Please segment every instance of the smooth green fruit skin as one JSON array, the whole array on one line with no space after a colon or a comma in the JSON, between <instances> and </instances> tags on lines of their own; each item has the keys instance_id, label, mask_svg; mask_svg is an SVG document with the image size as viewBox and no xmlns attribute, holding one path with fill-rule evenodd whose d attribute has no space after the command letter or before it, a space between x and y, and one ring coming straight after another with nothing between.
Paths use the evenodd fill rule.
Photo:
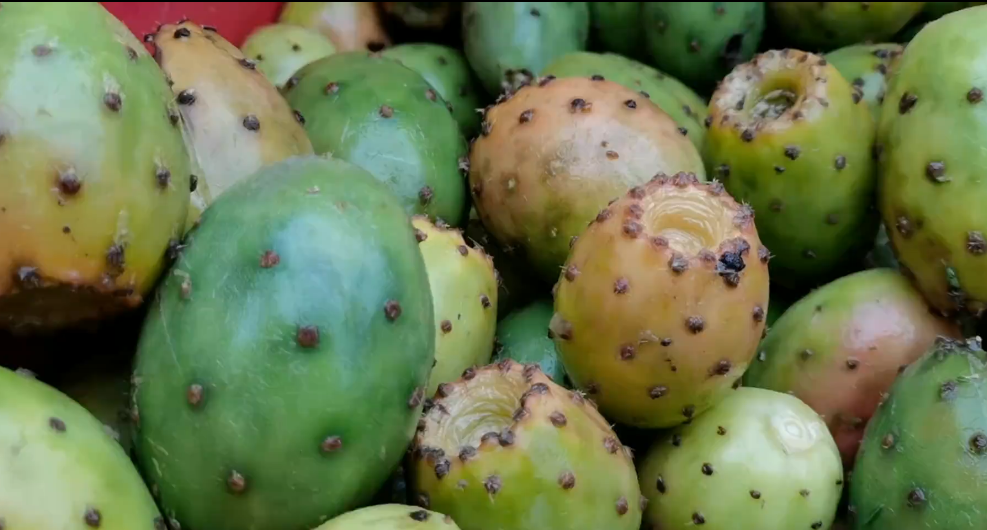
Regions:
<instances>
[{"instance_id":1,"label":"smooth green fruit skin","mask_svg":"<svg viewBox=\"0 0 987 530\"><path fill-rule=\"evenodd\" d=\"M477 109L482 108L480 88L474 81L472 72L462 52L447 46L431 43L408 43L384 49L381 54L397 61L420 74L452 107L452 113L465 137L470 138L476 135L479 131L481 116Z\"/></svg>"},{"instance_id":2,"label":"smooth green fruit skin","mask_svg":"<svg viewBox=\"0 0 987 530\"><path fill-rule=\"evenodd\" d=\"M646 93L651 101L657 105L671 117L679 127L684 128L688 137L698 149L702 148L706 131L704 121L708 115L706 102L690 88L675 78L645 64L614 53L574 52L560 57L543 69L541 76L553 75L558 78L571 77L587 77L598 75L633 90Z\"/></svg>"},{"instance_id":3,"label":"smooth green fruit skin","mask_svg":"<svg viewBox=\"0 0 987 530\"><path fill-rule=\"evenodd\" d=\"M494 362L498 362L504 359L511 359L517 362L527 364L538 364L543 372L557 384L568 387L565 370L556 350L554 342L548 336L549 323L554 313L552 301L540 299L527 306L517 310L508 315L498 324L497 337L500 348L495 355Z\"/></svg>"},{"instance_id":4,"label":"smooth green fruit skin","mask_svg":"<svg viewBox=\"0 0 987 530\"><path fill-rule=\"evenodd\" d=\"M464 51L471 67L488 93L495 96L503 92L505 81L510 85L514 79L508 72L526 71L529 76L536 75L555 59L573 51L580 51L586 48L589 29L589 8L587 2L469 2L464 4L463 15Z\"/></svg>"},{"instance_id":5,"label":"smooth green fruit skin","mask_svg":"<svg viewBox=\"0 0 987 530\"><path fill-rule=\"evenodd\" d=\"M899 263L909 270L921 292L937 310L949 313L964 308L975 312L987 307L987 258L984 241L987 236L987 183L983 177L987 163L987 41L977 33L987 26L987 6L978 6L951 13L927 25L908 45L889 84L877 133L877 141L881 148L878 206ZM937 177L935 163L943 164ZM916 99L909 109L908 102L913 95ZM901 113L903 97L907 111Z\"/></svg>"},{"instance_id":6,"label":"smooth green fruit skin","mask_svg":"<svg viewBox=\"0 0 987 530\"><path fill-rule=\"evenodd\" d=\"M983 437L987 435L987 410L984 406L984 396L987 391L987 357L977 341L964 342L939 341L897 378L885 401L868 424L855 464L850 490L850 502L856 514L854 528L858 530L912 530L978 528L987 526L987 516L982 509L987 503L987 490L982 487L987 471Z\"/></svg>"},{"instance_id":7,"label":"smooth green fruit skin","mask_svg":"<svg viewBox=\"0 0 987 530\"><path fill-rule=\"evenodd\" d=\"M432 305L426 270L409 219L394 196L366 171L342 160L311 156L291 158L268 166L226 191L207 211L178 262L162 285L145 323L135 363L134 413L140 417L135 446L148 482L158 488L163 509L184 527L220 530L305 530L368 501L399 463L414 433L435 348ZM238 494L226 484L234 471L242 475L245 489ZM280 256L274 266L262 267L267 250ZM337 435L342 447L324 451L326 442ZM192 385L201 385L201 400L190 400ZM317 327L317 340L302 338L311 325Z\"/></svg>"},{"instance_id":8,"label":"smooth green fruit skin","mask_svg":"<svg viewBox=\"0 0 987 530\"><path fill-rule=\"evenodd\" d=\"M644 36L644 27L641 23L641 2L589 2L591 29L591 43L598 49L628 57L643 59L645 55Z\"/></svg>"},{"instance_id":9,"label":"smooth green fruit skin","mask_svg":"<svg viewBox=\"0 0 987 530\"><path fill-rule=\"evenodd\" d=\"M766 530L829 529L834 519L843 488L843 467L837 447L823 421L812 409L793 396L764 389L741 387L715 407L699 416L689 424L661 435L652 445L639 468L642 493L649 499L645 520L661 530L721 530L750 529Z\"/></svg>"},{"instance_id":10,"label":"smooth green fruit skin","mask_svg":"<svg viewBox=\"0 0 987 530\"><path fill-rule=\"evenodd\" d=\"M259 28L249 35L241 47L242 52L247 58L256 62L256 67L277 87L282 87L296 71L311 62L336 52L335 47L329 39L315 30L288 24L270 24Z\"/></svg>"},{"instance_id":11,"label":"smooth green fruit skin","mask_svg":"<svg viewBox=\"0 0 987 530\"><path fill-rule=\"evenodd\" d=\"M710 89L735 66L750 59L757 51L765 26L765 2L649 2L644 4L641 14L645 30L646 44L651 61L657 68L674 76L697 90L704 91Z\"/></svg>"},{"instance_id":12,"label":"smooth green fruit skin","mask_svg":"<svg viewBox=\"0 0 987 530\"><path fill-rule=\"evenodd\" d=\"M385 183L401 200L407 213L427 215L457 227L464 221L468 211L466 183L460 168L461 160L466 160L468 147L456 121L446 106L446 102L421 75L393 59L376 56L363 50L336 54L309 64L297 72L298 84L284 91L288 103L305 117L305 128L317 154L327 153L360 166Z\"/></svg>"},{"instance_id":13,"label":"smooth green fruit skin","mask_svg":"<svg viewBox=\"0 0 987 530\"><path fill-rule=\"evenodd\" d=\"M854 44L887 41L923 10L926 2L769 2L771 26L792 46L810 52L827 51Z\"/></svg>"},{"instance_id":14,"label":"smooth green fruit skin","mask_svg":"<svg viewBox=\"0 0 987 530\"><path fill-rule=\"evenodd\" d=\"M147 486L121 446L105 432L103 424L80 405L55 389L31 377L0 367L0 521L5 529L54 530L81 530L97 526L102 530L159 530L164 524ZM99 511L99 525L86 524L89 509Z\"/></svg>"},{"instance_id":15,"label":"smooth green fruit skin","mask_svg":"<svg viewBox=\"0 0 987 530\"><path fill-rule=\"evenodd\" d=\"M442 514L417 507L398 504L385 504L361 508L336 517L314 530L460 530L452 519Z\"/></svg>"},{"instance_id":16,"label":"smooth green fruit skin","mask_svg":"<svg viewBox=\"0 0 987 530\"><path fill-rule=\"evenodd\" d=\"M835 50L826 54L825 59L835 66L845 80L861 88L862 99L871 109L876 123L879 118L887 87L887 81L893 73L893 67L903 51L903 46L892 43L883 43L879 44L860 44L852 45Z\"/></svg>"}]
</instances>

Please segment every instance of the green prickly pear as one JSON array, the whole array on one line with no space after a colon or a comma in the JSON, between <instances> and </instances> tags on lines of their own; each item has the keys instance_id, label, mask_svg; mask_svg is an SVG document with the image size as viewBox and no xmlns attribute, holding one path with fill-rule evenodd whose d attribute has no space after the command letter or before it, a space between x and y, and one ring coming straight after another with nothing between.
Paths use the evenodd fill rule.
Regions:
<instances>
[{"instance_id":1,"label":"green prickly pear","mask_svg":"<svg viewBox=\"0 0 987 530\"><path fill-rule=\"evenodd\" d=\"M649 501L645 521L662 530L691 530L698 527L708 530L756 529L760 530L829 529L834 520L843 488L843 470L838 450L822 419L808 406L793 396L768 390L743 387L734 391L717 406L688 424L662 435L652 445L640 466L640 487Z\"/></svg>"},{"instance_id":2,"label":"green prickly pear","mask_svg":"<svg viewBox=\"0 0 987 530\"><path fill-rule=\"evenodd\" d=\"M240 48L246 57L255 62L257 68L278 88L282 88L295 72L309 63L337 52L336 48L328 38L315 30L295 25L281 23L262 26L253 31L246 39Z\"/></svg>"},{"instance_id":3,"label":"green prickly pear","mask_svg":"<svg viewBox=\"0 0 987 530\"><path fill-rule=\"evenodd\" d=\"M588 400L554 383L535 365L522 365L508 359L479 369L466 371L460 380L442 386L421 423L412 447L411 480L412 497L422 506L451 516L463 530L529 530L535 528L547 530L639 530L643 504L632 459L613 431Z\"/></svg>"},{"instance_id":4,"label":"green prickly pear","mask_svg":"<svg viewBox=\"0 0 987 530\"><path fill-rule=\"evenodd\" d=\"M165 524L146 485L123 449L104 430L104 426L83 407L55 389L27 375L0 367L0 460L0 527L7 529L53 530L95 528L102 530L161 530Z\"/></svg>"},{"instance_id":5,"label":"green prickly pear","mask_svg":"<svg viewBox=\"0 0 987 530\"><path fill-rule=\"evenodd\" d=\"M987 308L987 191L983 170L987 165L987 77L987 41L979 36L987 24L987 5L950 13L927 25L908 45L889 84L878 129L881 177L878 205L898 260L930 303L939 311L950 313L966 310L976 315Z\"/></svg>"},{"instance_id":6,"label":"green prickly pear","mask_svg":"<svg viewBox=\"0 0 987 530\"><path fill-rule=\"evenodd\" d=\"M445 101L421 75L395 60L364 52L337 53L303 67L286 86L285 95L290 105L305 117L305 127L317 153L329 153L364 168L387 185L402 201L408 214L427 214L433 220L440 219L453 226L460 226L468 212L465 183L462 173L467 162L467 144Z\"/></svg>"},{"instance_id":7,"label":"green prickly pear","mask_svg":"<svg viewBox=\"0 0 987 530\"><path fill-rule=\"evenodd\" d=\"M567 53L585 49L589 30L589 8L587 2L466 2L463 9L464 51L469 63L489 95L497 95L507 90L513 90L530 81L550 62Z\"/></svg>"},{"instance_id":8,"label":"green prickly pear","mask_svg":"<svg viewBox=\"0 0 987 530\"><path fill-rule=\"evenodd\" d=\"M256 70L256 65L213 30L186 21L181 23L162 25L154 35L155 59L169 76L195 160L214 200L233 185L266 165L294 156L313 154L313 148L301 123L304 119L290 108L269 80Z\"/></svg>"},{"instance_id":9,"label":"green prickly pear","mask_svg":"<svg viewBox=\"0 0 987 530\"><path fill-rule=\"evenodd\" d=\"M824 56L840 73L845 80L850 81L852 86L858 90L864 100L871 108L876 122L879 118L887 87L887 80L891 76L904 49L901 45L893 43L884 43L880 44L856 44L841 48L828 53Z\"/></svg>"},{"instance_id":10,"label":"green prickly pear","mask_svg":"<svg viewBox=\"0 0 987 530\"><path fill-rule=\"evenodd\" d=\"M140 42L98 2L40 3L4 2L0 16L0 63L7 65L0 73L0 283L0 328L60 328L139 307L165 267L168 256L179 245L189 208L190 160L179 124L179 116L164 76Z\"/></svg>"},{"instance_id":11,"label":"green prickly pear","mask_svg":"<svg viewBox=\"0 0 987 530\"><path fill-rule=\"evenodd\" d=\"M314 530L459 530L458 526L449 516L416 507L397 504L383 504L358 509L339 516L319 526Z\"/></svg>"},{"instance_id":12,"label":"green prickly pear","mask_svg":"<svg viewBox=\"0 0 987 530\"><path fill-rule=\"evenodd\" d=\"M461 51L442 45L430 43L408 43L385 49L381 54L397 61L420 74L452 108L452 112L465 137L472 138L479 132L480 115L477 111L480 106L480 87L476 86L469 65Z\"/></svg>"},{"instance_id":13,"label":"green prickly pear","mask_svg":"<svg viewBox=\"0 0 987 530\"><path fill-rule=\"evenodd\" d=\"M538 364L542 371L557 384L567 386L564 366L560 360L553 341L549 336L549 324L554 313L553 305L550 300L538 299L529 305L511 313L498 323L496 335L498 346L495 356L495 361L510 359L516 362Z\"/></svg>"},{"instance_id":14,"label":"green prickly pear","mask_svg":"<svg viewBox=\"0 0 987 530\"><path fill-rule=\"evenodd\" d=\"M186 528L278 530L311 528L371 499L400 462L414 434L435 349L434 319L426 269L409 219L394 196L365 170L337 158L295 157L267 166L231 188L207 210L178 262L166 278L144 324L135 364L133 399L137 457L166 514Z\"/></svg>"},{"instance_id":15,"label":"green prickly pear","mask_svg":"<svg viewBox=\"0 0 987 530\"><path fill-rule=\"evenodd\" d=\"M461 230L452 228L444 224L437 226L423 216L415 216L412 221L428 274L435 315L435 364L432 369L426 396L433 396L439 384L456 380L466 368L488 364L492 355L497 319L497 280L492 259L480 248L472 247L464 241Z\"/></svg>"},{"instance_id":16,"label":"green prickly pear","mask_svg":"<svg viewBox=\"0 0 987 530\"><path fill-rule=\"evenodd\" d=\"M770 25L793 46L812 52L823 52L854 44L885 41L890 38L923 10L926 2L769 2Z\"/></svg>"},{"instance_id":17,"label":"green prickly pear","mask_svg":"<svg viewBox=\"0 0 987 530\"><path fill-rule=\"evenodd\" d=\"M565 55L554 61L541 72L541 76L570 77L586 77L599 76L639 92L647 97L672 118L697 149L701 149L705 138L705 127L704 122L707 116L707 103L686 85L672 77L640 62L613 53L574 52Z\"/></svg>"},{"instance_id":18,"label":"green prickly pear","mask_svg":"<svg viewBox=\"0 0 987 530\"><path fill-rule=\"evenodd\" d=\"M487 110L480 137L471 146L469 179L475 206L485 227L502 246L515 249L547 283L556 281L574 240L610 200L626 192L629 187L645 183L657 173L690 172L705 180L705 171L698 151L666 112L637 92L611 81L572 77L557 79L547 76Z\"/></svg>"},{"instance_id":19,"label":"green prickly pear","mask_svg":"<svg viewBox=\"0 0 987 530\"><path fill-rule=\"evenodd\" d=\"M699 183L695 176L681 173L673 177L659 176L643 186L635 186L600 213L576 242L560 274L550 329L568 376L577 388L585 390L599 405L600 411L612 421L639 428L669 428L702 414L726 396L752 360L762 334L769 293L766 248L761 245L750 208L737 203L720 185Z\"/></svg>"},{"instance_id":20,"label":"green prickly pear","mask_svg":"<svg viewBox=\"0 0 987 530\"><path fill-rule=\"evenodd\" d=\"M765 2L645 2L642 9L642 16L648 52L655 66L700 91L705 91L714 87L715 83L739 64L748 61L757 51L765 25Z\"/></svg>"},{"instance_id":21,"label":"green prickly pear","mask_svg":"<svg viewBox=\"0 0 987 530\"><path fill-rule=\"evenodd\" d=\"M880 219L873 207L877 185L876 164L873 158L874 125L872 114L861 95L825 58L789 49L769 51L738 67L722 81L710 104L710 124L704 149L704 159L711 172L736 199L750 204L757 214L757 230L771 252L772 282L790 288L809 287L829 281L857 267L876 237Z\"/></svg>"},{"instance_id":22,"label":"green prickly pear","mask_svg":"<svg viewBox=\"0 0 987 530\"><path fill-rule=\"evenodd\" d=\"M640 20L642 6L642 2L589 2L591 31L590 36L593 47L620 55L625 57L642 58L646 55L644 45L645 39L644 27Z\"/></svg>"},{"instance_id":23,"label":"green prickly pear","mask_svg":"<svg viewBox=\"0 0 987 530\"><path fill-rule=\"evenodd\" d=\"M359 51L379 51L392 44L384 28L375 3L371 2L286 2L277 22L313 29L328 37L338 52Z\"/></svg>"},{"instance_id":24,"label":"green prickly pear","mask_svg":"<svg viewBox=\"0 0 987 530\"><path fill-rule=\"evenodd\" d=\"M980 486L987 470L987 411L984 407L984 396L987 391L987 359L978 337L963 342L942 338L898 377L867 427L850 482L850 509L856 530L911 530L977 528L987 524L983 507L987 502L987 491Z\"/></svg>"},{"instance_id":25,"label":"green prickly pear","mask_svg":"<svg viewBox=\"0 0 987 530\"><path fill-rule=\"evenodd\" d=\"M846 276L813 291L795 304L777 321L759 347L757 359L744 374L744 385L790 393L811 407L824 418L839 448L846 468L851 468L866 424L872 415L883 393L888 390L900 370L922 355L940 335L959 336L959 331L950 323L933 315L921 295L899 272L889 269L872 269Z\"/></svg>"}]
</instances>

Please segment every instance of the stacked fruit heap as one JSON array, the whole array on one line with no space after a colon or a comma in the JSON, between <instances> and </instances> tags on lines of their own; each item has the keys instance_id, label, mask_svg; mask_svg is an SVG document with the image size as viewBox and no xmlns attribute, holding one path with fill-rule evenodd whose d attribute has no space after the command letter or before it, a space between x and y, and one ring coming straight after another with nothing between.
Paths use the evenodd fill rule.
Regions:
<instances>
[{"instance_id":1,"label":"stacked fruit heap","mask_svg":"<svg viewBox=\"0 0 987 530\"><path fill-rule=\"evenodd\" d=\"M0 11L0 203L0 491L0 530L428 530L816 529L949 530L987 526L987 359L976 333L987 299L987 7L962 3L684 3L288 3L278 23L257 29L240 49L195 20L166 24L141 42L98 3L1 3Z\"/></svg>"}]
</instances>

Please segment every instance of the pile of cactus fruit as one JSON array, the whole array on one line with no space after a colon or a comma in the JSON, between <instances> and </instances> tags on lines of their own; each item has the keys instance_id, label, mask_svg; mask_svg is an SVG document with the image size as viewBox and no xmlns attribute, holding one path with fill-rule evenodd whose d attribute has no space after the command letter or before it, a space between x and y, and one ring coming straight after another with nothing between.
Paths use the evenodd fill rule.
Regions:
<instances>
[{"instance_id":1,"label":"pile of cactus fruit","mask_svg":"<svg viewBox=\"0 0 987 530\"><path fill-rule=\"evenodd\" d=\"M987 526L981 483L987 475L987 358L981 337L987 328L987 2L379 2L195 3L1 2L0 12L0 229L0 530L954 530Z\"/></svg>"}]
</instances>

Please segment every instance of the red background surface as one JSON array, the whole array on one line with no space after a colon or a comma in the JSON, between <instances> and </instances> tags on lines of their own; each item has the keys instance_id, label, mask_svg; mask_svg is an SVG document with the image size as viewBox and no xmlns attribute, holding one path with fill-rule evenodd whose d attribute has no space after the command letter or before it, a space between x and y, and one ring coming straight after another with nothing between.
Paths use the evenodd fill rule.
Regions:
<instances>
[{"instance_id":1,"label":"red background surface","mask_svg":"<svg viewBox=\"0 0 987 530\"><path fill-rule=\"evenodd\" d=\"M154 32L159 25L165 23L176 23L185 17L200 25L210 25L216 27L220 34L233 45L239 47L247 36L257 27L275 22L284 2L101 2L109 11L128 26L138 39L143 38L144 34Z\"/></svg>"}]
</instances>

